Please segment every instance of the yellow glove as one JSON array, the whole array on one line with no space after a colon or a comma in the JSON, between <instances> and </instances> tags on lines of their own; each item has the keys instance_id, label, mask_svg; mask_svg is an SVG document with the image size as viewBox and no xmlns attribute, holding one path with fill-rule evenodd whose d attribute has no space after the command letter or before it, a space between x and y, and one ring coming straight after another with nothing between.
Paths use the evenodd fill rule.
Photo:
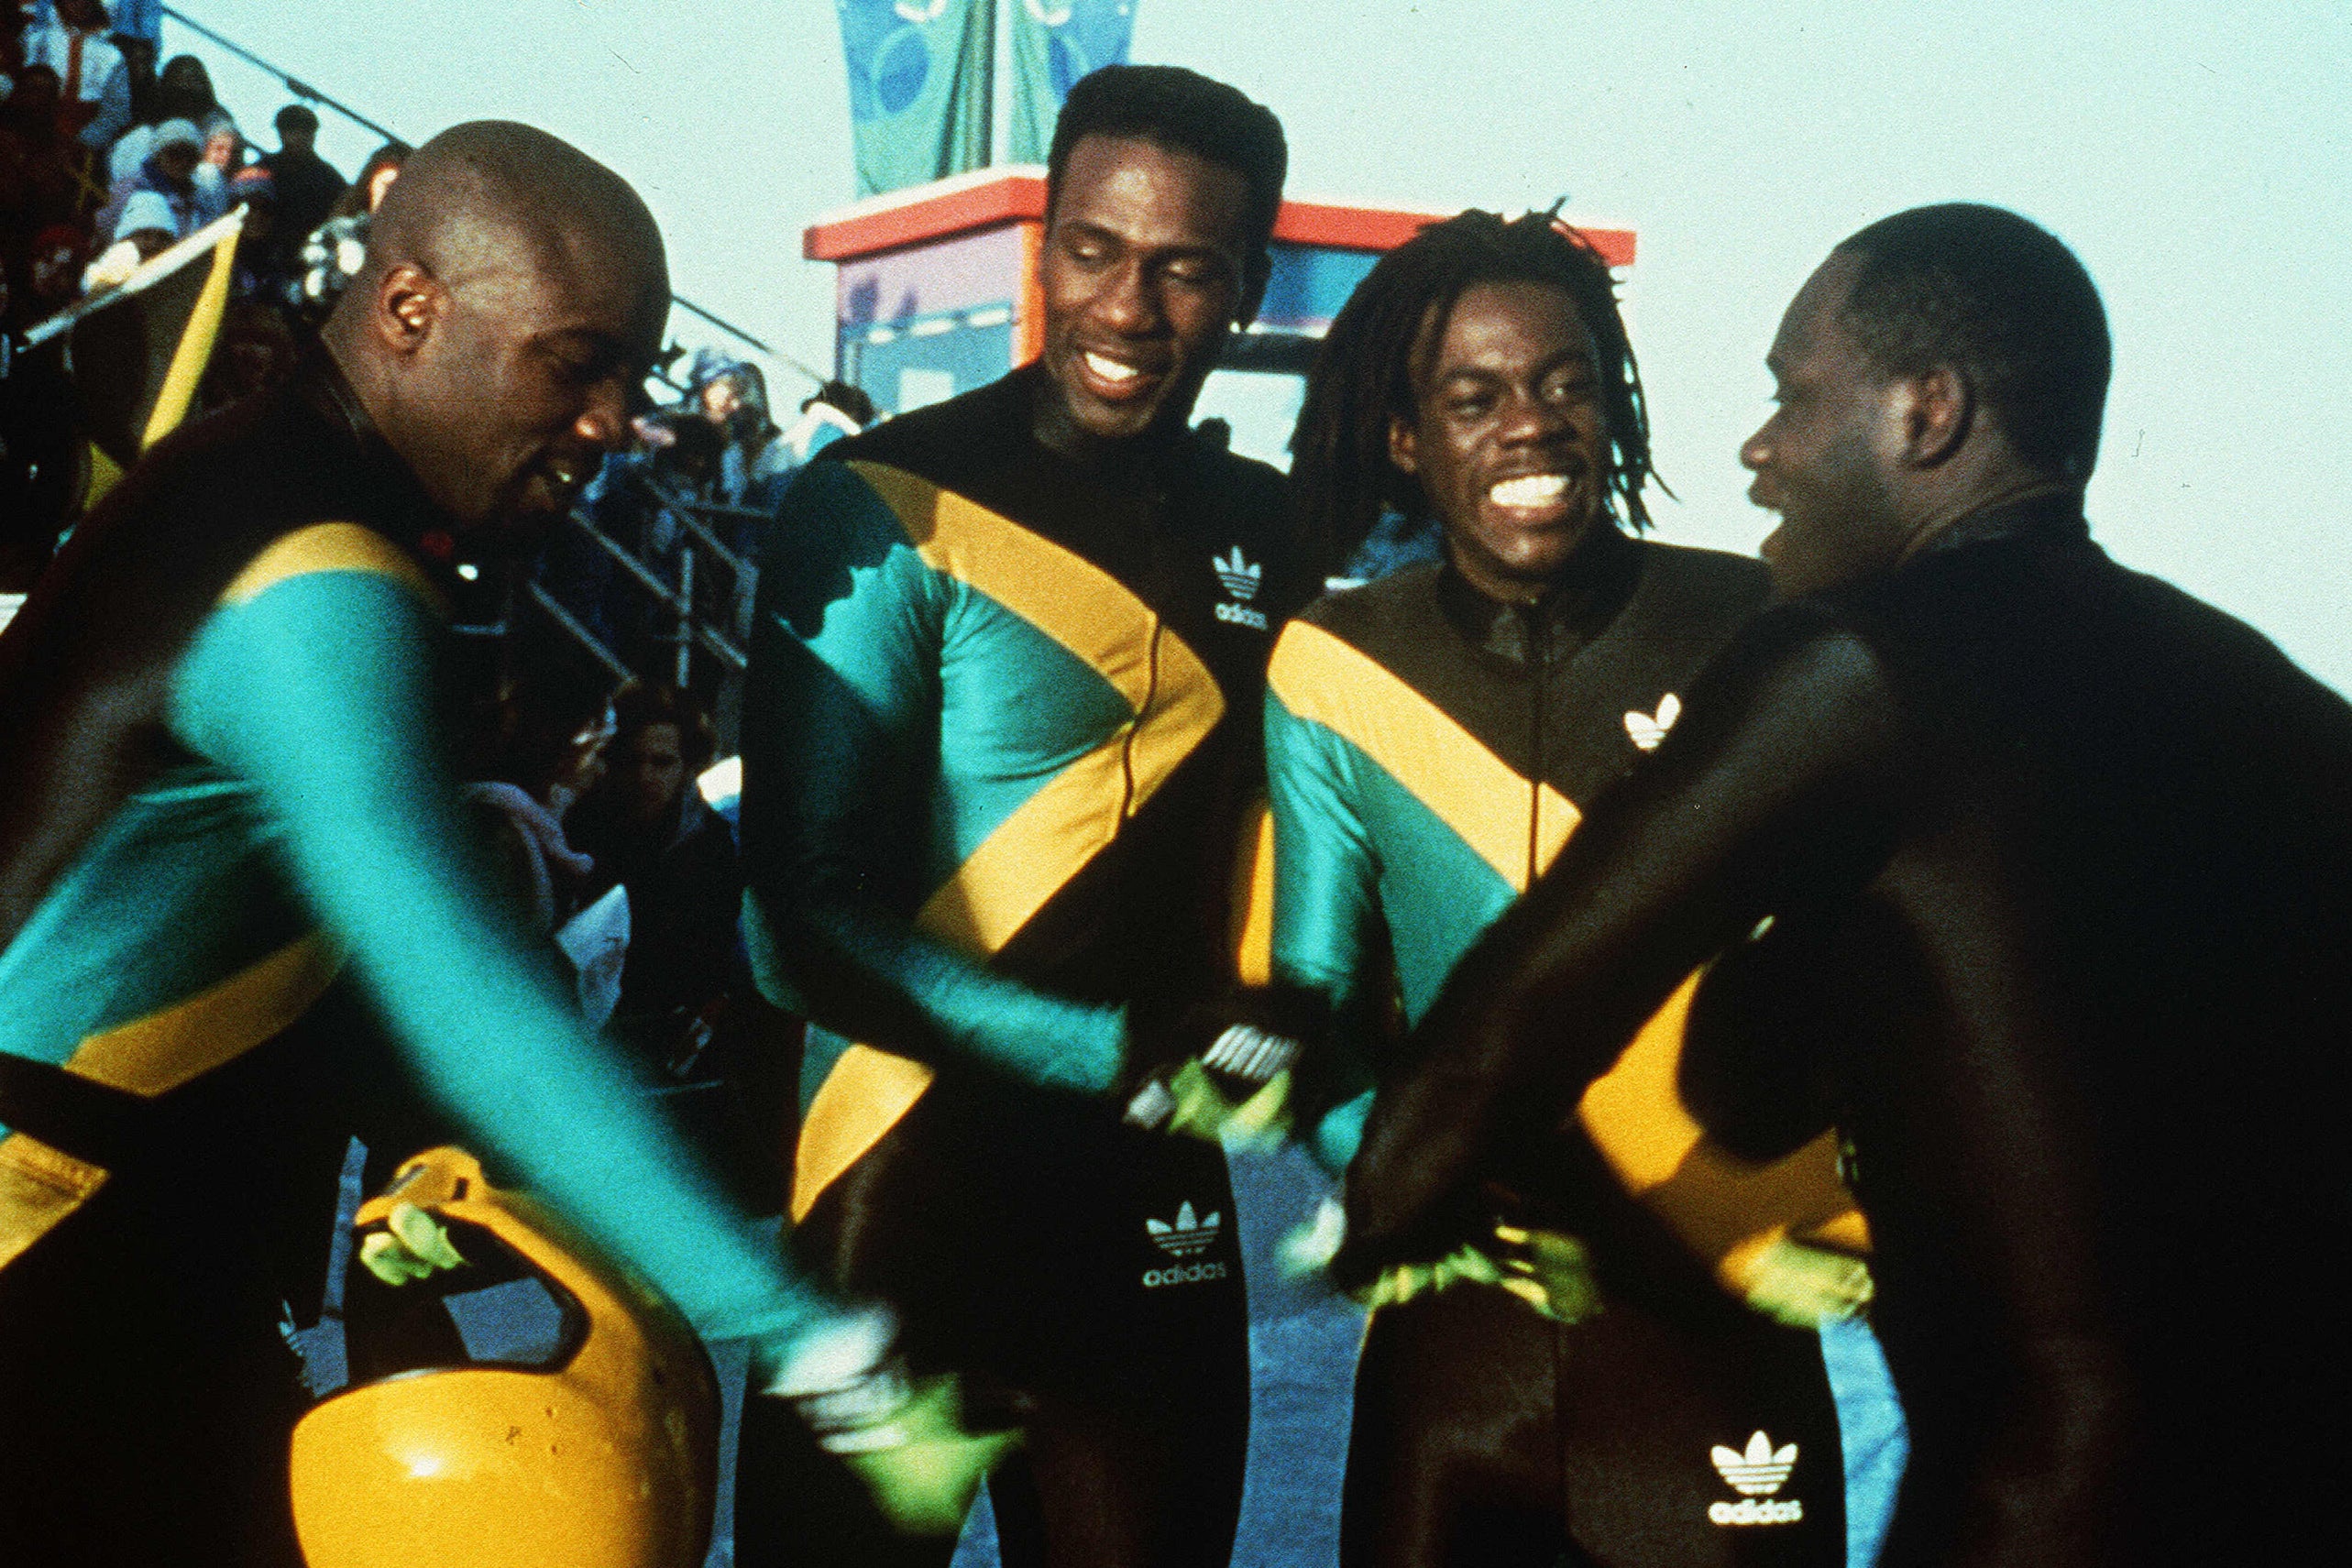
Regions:
<instances>
[{"instance_id":1,"label":"yellow glove","mask_svg":"<svg viewBox=\"0 0 2352 1568\"><path fill-rule=\"evenodd\" d=\"M358 1258L367 1270L386 1285L397 1287L411 1280L424 1278L438 1271L463 1266L466 1261L450 1241L445 1226L427 1211L402 1201L393 1204L386 1219L387 1230L368 1233L361 1241Z\"/></svg>"},{"instance_id":2,"label":"yellow glove","mask_svg":"<svg viewBox=\"0 0 2352 1568\"><path fill-rule=\"evenodd\" d=\"M1809 1245L1777 1234L1763 1245L1726 1260L1724 1272L1752 1309L1786 1326L1817 1330L1823 1322L1852 1317L1867 1307L1874 1293L1874 1283L1866 1262L1849 1254Z\"/></svg>"}]
</instances>

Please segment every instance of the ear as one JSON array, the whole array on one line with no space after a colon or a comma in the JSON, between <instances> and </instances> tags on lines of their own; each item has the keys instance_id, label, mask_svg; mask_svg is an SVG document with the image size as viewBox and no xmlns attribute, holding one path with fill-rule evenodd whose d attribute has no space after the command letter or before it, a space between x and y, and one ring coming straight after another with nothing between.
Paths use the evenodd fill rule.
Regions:
<instances>
[{"instance_id":1,"label":"ear","mask_svg":"<svg viewBox=\"0 0 2352 1568\"><path fill-rule=\"evenodd\" d=\"M1973 422L1975 399L1967 379L1951 366L1940 366L1917 375L1901 378L1892 385L1890 412L1898 422L1899 460L1907 466L1929 469L1945 462L1965 443Z\"/></svg>"},{"instance_id":2,"label":"ear","mask_svg":"<svg viewBox=\"0 0 2352 1568\"><path fill-rule=\"evenodd\" d=\"M1390 459L1399 470L1409 475L1417 474L1417 455L1415 433L1411 422L1401 416L1391 414L1389 424L1388 445Z\"/></svg>"},{"instance_id":3,"label":"ear","mask_svg":"<svg viewBox=\"0 0 2352 1568\"><path fill-rule=\"evenodd\" d=\"M408 261L388 268L378 284L371 324L378 337L396 355L412 355L425 344L446 312L450 299L446 289L424 269Z\"/></svg>"}]
</instances>

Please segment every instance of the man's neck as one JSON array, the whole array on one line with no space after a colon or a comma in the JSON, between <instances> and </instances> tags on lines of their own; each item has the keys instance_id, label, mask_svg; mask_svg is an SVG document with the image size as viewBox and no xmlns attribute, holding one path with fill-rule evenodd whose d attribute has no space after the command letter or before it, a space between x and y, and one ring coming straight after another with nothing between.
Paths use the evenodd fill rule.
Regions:
<instances>
[{"instance_id":1,"label":"man's neck","mask_svg":"<svg viewBox=\"0 0 2352 1568\"><path fill-rule=\"evenodd\" d=\"M1982 513L2037 498L2081 493L2081 485L2030 470L2012 470L1927 510L1921 518L1907 527L1897 561L1909 559L1959 522Z\"/></svg>"},{"instance_id":2,"label":"man's neck","mask_svg":"<svg viewBox=\"0 0 2352 1568\"><path fill-rule=\"evenodd\" d=\"M1186 433L1189 410L1181 416L1162 419L1146 431L1128 437L1103 437L1086 430L1070 416L1067 406L1050 378L1039 373L1031 409L1031 432L1039 444L1079 466L1107 477L1138 477L1159 467Z\"/></svg>"}]
</instances>

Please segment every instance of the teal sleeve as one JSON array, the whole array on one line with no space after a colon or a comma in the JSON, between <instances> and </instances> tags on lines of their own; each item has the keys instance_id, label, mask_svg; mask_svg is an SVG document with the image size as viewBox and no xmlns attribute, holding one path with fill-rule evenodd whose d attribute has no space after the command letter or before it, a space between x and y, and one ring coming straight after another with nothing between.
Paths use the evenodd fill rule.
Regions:
<instances>
[{"instance_id":1,"label":"teal sleeve","mask_svg":"<svg viewBox=\"0 0 2352 1568\"><path fill-rule=\"evenodd\" d=\"M1324 995L1339 1025L1332 1048L1345 1058L1316 1076L1336 1087L1323 1098L1332 1108L1306 1107L1302 1141L1326 1168L1342 1171L1353 1156L1371 1098L1360 1035L1384 998L1372 993L1368 975L1386 972L1372 945L1380 927L1377 864L1369 833L1356 804L1350 757L1343 742L1323 726L1292 715L1271 688L1267 692L1265 726L1269 796L1274 839L1274 887L1271 965L1275 980Z\"/></svg>"},{"instance_id":2,"label":"teal sleeve","mask_svg":"<svg viewBox=\"0 0 2352 1568\"><path fill-rule=\"evenodd\" d=\"M432 1091L484 1147L517 1168L526 1185L666 1293L706 1335L786 1337L824 1315L828 1304L729 1203L632 1085L626 1069L587 1033L544 949L528 940L476 856L439 744L431 695L441 630L410 591L387 577L357 570L294 576L210 617L175 676L172 726L188 745L247 779L280 828L287 871Z\"/></svg>"},{"instance_id":3,"label":"teal sleeve","mask_svg":"<svg viewBox=\"0 0 2352 1568\"><path fill-rule=\"evenodd\" d=\"M771 999L843 1036L922 1060L974 1059L1032 1082L1097 1093L1115 1080L1125 1051L1123 1012L1044 994L917 930L910 915L946 870L931 859L939 832L930 789L942 766L941 678L959 590L916 554L896 516L851 467L821 460L806 468L787 491L763 565L742 711L744 773L742 817L753 966Z\"/></svg>"}]
</instances>

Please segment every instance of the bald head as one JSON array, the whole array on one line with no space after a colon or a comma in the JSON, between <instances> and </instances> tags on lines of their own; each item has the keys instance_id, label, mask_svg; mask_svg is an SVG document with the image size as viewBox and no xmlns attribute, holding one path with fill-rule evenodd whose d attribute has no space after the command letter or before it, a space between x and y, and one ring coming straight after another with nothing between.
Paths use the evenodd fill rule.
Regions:
<instances>
[{"instance_id":1,"label":"bald head","mask_svg":"<svg viewBox=\"0 0 2352 1568\"><path fill-rule=\"evenodd\" d=\"M457 126L434 137L412 154L370 221L368 276L402 262L418 263L454 289L501 278L523 269L568 272L584 283L632 285L653 296L650 303L666 311L667 282L663 242L651 214L626 181L568 144L533 126L512 122L483 121Z\"/></svg>"},{"instance_id":2,"label":"bald head","mask_svg":"<svg viewBox=\"0 0 2352 1568\"><path fill-rule=\"evenodd\" d=\"M324 341L388 441L460 522L500 529L561 510L594 470L599 454L625 439L629 411L658 346L670 300L661 236L644 203L621 177L555 137L514 122L474 122L451 128L415 151L370 220L368 261L327 323Z\"/></svg>"}]
</instances>

